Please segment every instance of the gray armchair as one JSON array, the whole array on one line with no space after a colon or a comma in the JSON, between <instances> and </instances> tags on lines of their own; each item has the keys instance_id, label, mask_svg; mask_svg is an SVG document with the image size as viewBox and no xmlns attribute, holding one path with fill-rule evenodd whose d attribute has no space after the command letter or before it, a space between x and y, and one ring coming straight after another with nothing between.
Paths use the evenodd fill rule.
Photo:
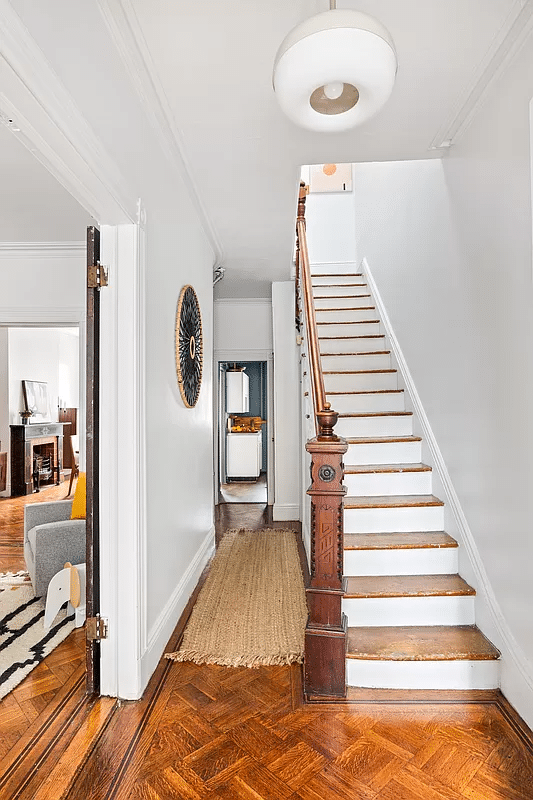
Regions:
<instances>
[{"instance_id":1,"label":"gray armchair","mask_svg":"<svg viewBox=\"0 0 533 800\"><path fill-rule=\"evenodd\" d=\"M45 596L51 578L69 562L73 564L86 563L86 520L70 520L72 500L27 504L24 510L24 555L35 597Z\"/></svg>"}]
</instances>

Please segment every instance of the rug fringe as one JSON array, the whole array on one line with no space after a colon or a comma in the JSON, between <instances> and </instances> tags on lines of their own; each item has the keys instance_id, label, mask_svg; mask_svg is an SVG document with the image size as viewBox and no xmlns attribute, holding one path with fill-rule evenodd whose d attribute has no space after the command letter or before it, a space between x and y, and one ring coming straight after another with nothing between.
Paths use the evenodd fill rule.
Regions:
<instances>
[{"instance_id":1,"label":"rug fringe","mask_svg":"<svg viewBox=\"0 0 533 800\"><path fill-rule=\"evenodd\" d=\"M207 664L212 664L229 667L237 667L258 668L264 666L283 666L298 663L303 663L303 653L287 653L276 655L254 656L248 656L244 655L235 659L223 658L203 653L192 651L177 651L179 652L165 653L165 658L178 662L192 662L198 665Z\"/></svg>"}]
</instances>

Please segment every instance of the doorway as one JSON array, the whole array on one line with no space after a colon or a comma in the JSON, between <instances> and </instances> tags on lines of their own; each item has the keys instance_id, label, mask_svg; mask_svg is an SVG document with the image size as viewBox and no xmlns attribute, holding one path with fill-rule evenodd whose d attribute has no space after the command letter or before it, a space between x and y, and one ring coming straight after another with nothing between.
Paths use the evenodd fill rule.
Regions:
<instances>
[{"instance_id":1,"label":"doorway","mask_svg":"<svg viewBox=\"0 0 533 800\"><path fill-rule=\"evenodd\" d=\"M218 386L219 474L218 503L268 503L269 493L269 448L271 424L269 409L269 366L267 361L220 361L218 365Z\"/></svg>"}]
</instances>

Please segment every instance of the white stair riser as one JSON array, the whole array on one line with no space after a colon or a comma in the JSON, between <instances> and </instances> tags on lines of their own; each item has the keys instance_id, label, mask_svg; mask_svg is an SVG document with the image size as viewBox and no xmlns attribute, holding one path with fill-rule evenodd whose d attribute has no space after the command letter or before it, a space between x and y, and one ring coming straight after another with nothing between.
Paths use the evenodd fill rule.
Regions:
<instances>
[{"instance_id":1,"label":"white stair riser","mask_svg":"<svg viewBox=\"0 0 533 800\"><path fill-rule=\"evenodd\" d=\"M432 471L423 472L381 473L345 474L343 482L346 487L348 496L380 496L389 495L432 494Z\"/></svg>"},{"instance_id":2,"label":"white stair riser","mask_svg":"<svg viewBox=\"0 0 533 800\"><path fill-rule=\"evenodd\" d=\"M367 444L350 444L345 459L345 463L355 465L373 465L388 464L421 463L421 442L415 441L413 442L398 442ZM331 406L336 410L335 405Z\"/></svg>"},{"instance_id":3,"label":"white stair riser","mask_svg":"<svg viewBox=\"0 0 533 800\"><path fill-rule=\"evenodd\" d=\"M484 690L499 688L499 661L491 660L468 661L464 660L450 661L399 661L367 660L346 658L346 676L348 686L366 687L364 688L439 690L462 690L473 689Z\"/></svg>"},{"instance_id":4,"label":"white stair riser","mask_svg":"<svg viewBox=\"0 0 533 800\"><path fill-rule=\"evenodd\" d=\"M400 411L405 410L405 399L404 392L399 391L397 392L346 394L328 395L327 399L330 403L332 408L339 413L361 412L368 411ZM346 457L346 463L356 463L350 461Z\"/></svg>"},{"instance_id":5,"label":"white stair riser","mask_svg":"<svg viewBox=\"0 0 533 800\"><path fill-rule=\"evenodd\" d=\"M324 380L326 392L335 391L353 391L376 390L393 389L397 388L397 373L393 371L391 372L375 372L324 374Z\"/></svg>"},{"instance_id":6,"label":"white stair riser","mask_svg":"<svg viewBox=\"0 0 533 800\"><path fill-rule=\"evenodd\" d=\"M458 570L458 548L454 547L436 548L368 550L344 550L344 575L349 576L411 575L446 574L455 574Z\"/></svg>"},{"instance_id":7,"label":"white stair riser","mask_svg":"<svg viewBox=\"0 0 533 800\"><path fill-rule=\"evenodd\" d=\"M359 354L355 355L351 354L325 355L321 356L321 362L323 371L335 370L344 370L391 369L391 360L390 353L378 354L370 354Z\"/></svg>"},{"instance_id":8,"label":"white stair riser","mask_svg":"<svg viewBox=\"0 0 533 800\"><path fill-rule=\"evenodd\" d=\"M380 437L407 436L412 435L413 421L412 416L388 416L372 417L348 417L339 419L335 428L336 434L345 437Z\"/></svg>"},{"instance_id":9,"label":"white stair riser","mask_svg":"<svg viewBox=\"0 0 533 800\"><path fill-rule=\"evenodd\" d=\"M338 297L334 296L328 297L316 296L314 301L316 310L335 308L341 309L342 308L350 309L355 308L361 308L373 305L372 298L362 293L359 295L344 297Z\"/></svg>"},{"instance_id":10,"label":"white stair riser","mask_svg":"<svg viewBox=\"0 0 533 800\"><path fill-rule=\"evenodd\" d=\"M312 282L314 294L326 294L330 297L337 297L338 295L349 294L370 294L370 290L365 282L362 278L351 278L350 280L344 281L338 280L334 278L335 283L339 286L331 285L331 279L330 281L330 286L322 285L318 288L313 280Z\"/></svg>"},{"instance_id":11,"label":"white stair riser","mask_svg":"<svg viewBox=\"0 0 533 800\"><path fill-rule=\"evenodd\" d=\"M475 623L474 596L470 595L456 596L377 598L344 598L342 602L342 608L348 619L348 625L352 627L359 626L382 626L471 625Z\"/></svg>"},{"instance_id":12,"label":"white stair riser","mask_svg":"<svg viewBox=\"0 0 533 800\"><path fill-rule=\"evenodd\" d=\"M317 323L324 322L358 322L362 320L376 320L376 309L369 304L369 308L358 308L350 309L350 308L335 310L316 310L316 319Z\"/></svg>"},{"instance_id":13,"label":"white stair riser","mask_svg":"<svg viewBox=\"0 0 533 800\"><path fill-rule=\"evenodd\" d=\"M316 275L325 275L327 280L332 280L329 276L333 275L335 283L343 279L343 277L353 279L354 274L361 274L360 266L354 262L332 263L317 263L311 264L311 276L313 281L317 279Z\"/></svg>"},{"instance_id":14,"label":"white stair riser","mask_svg":"<svg viewBox=\"0 0 533 800\"><path fill-rule=\"evenodd\" d=\"M318 330L319 336L337 337L340 336L355 337L369 335L374 335L383 333L380 322L374 319L373 321L364 321L357 323L352 322L327 324L318 324Z\"/></svg>"},{"instance_id":15,"label":"white stair riser","mask_svg":"<svg viewBox=\"0 0 533 800\"><path fill-rule=\"evenodd\" d=\"M341 339L332 338L319 340L319 345L321 353L347 353L375 351L387 349L384 336L374 336L367 338L363 336L358 338L357 337Z\"/></svg>"},{"instance_id":16,"label":"white stair riser","mask_svg":"<svg viewBox=\"0 0 533 800\"><path fill-rule=\"evenodd\" d=\"M442 531L444 524L443 506L422 506L424 507L384 508L344 509L344 533L404 532L427 531Z\"/></svg>"},{"instance_id":17,"label":"white stair riser","mask_svg":"<svg viewBox=\"0 0 533 800\"><path fill-rule=\"evenodd\" d=\"M359 274L355 274L351 275L338 275L311 276L311 282L314 289L318 287L325 287L331 289L336 289L340 286L344 286L352 284L360 284L369 292L366 279ZM361 287L356 285L350 287L357 289Z\"/></svg>"}]
</instances>

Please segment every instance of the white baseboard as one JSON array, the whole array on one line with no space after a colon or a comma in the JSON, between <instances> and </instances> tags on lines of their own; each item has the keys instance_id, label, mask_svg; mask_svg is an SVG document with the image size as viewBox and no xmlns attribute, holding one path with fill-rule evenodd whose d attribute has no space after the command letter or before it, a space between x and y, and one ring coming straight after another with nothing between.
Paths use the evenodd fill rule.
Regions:
<instances>
[{"instance_id":1,"label":"white baseboard","mask_svg":"<svg viewBox=\"0 0 533 800\"><path fill-rule=\"evenodd\" d=\"M292 521L299 520L300 516L300 509L298 504L280 504L274 503L273 508L273 521Z\"/></svg>"},{"instance_id":2,"label":"white baseboard","mask_svg":"<svg viewBox=\"0 0 533 800\"><path fill-rule=\"evenodd\" d=\"M461 542L469 559L475 578L474 582L477 593L476 604L481 603L485 608L492 623L493 631L487 633L495 638L494 644L501 650L501 684L507 698L529 725L533 725L533 668L511 631L492 588L473 535L463 511L446 466L445 462L426 414L401 348L393 330L391 323L367 261L363 259L361 263L361 270L365 275L393 354L410 398L414 411L418 418L422 434L431 455L432 464L438 474L445 496L445 500L451 511L461 537Z\"/></svg>"},{"instance_id":3,"label":"white baseboard","mask_svg":"<svg viewBox=\"0 0 533 800\"><path fill-rule=\"evenodd\" d=\"M156 621L149 632L147 647L141 658L141 685L137 697L129 697L123 699L136 699L140 698L161 657L171 635L197 584L203 570L209 561L215 550L215 530L213 526L206 536L191 563L179 582Z\"/></svg>"}]
</instances>

